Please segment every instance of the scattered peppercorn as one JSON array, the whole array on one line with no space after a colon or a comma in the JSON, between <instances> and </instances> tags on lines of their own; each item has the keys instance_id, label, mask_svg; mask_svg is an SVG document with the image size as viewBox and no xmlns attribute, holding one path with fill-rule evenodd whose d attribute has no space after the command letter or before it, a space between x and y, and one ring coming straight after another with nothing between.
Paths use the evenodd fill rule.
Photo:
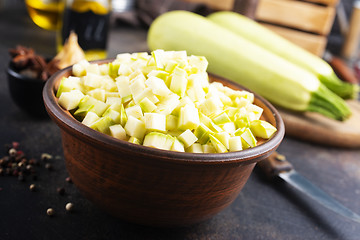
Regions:
<instances>
[{"instance_id":1,"label":"scattered peppercorn","mask_svg":"<svg viewBox=\"0 0 360 240\"><path fill-rule=\"evenodd\" d=\"M16 149L19 149L20 144L18 144L20 143L15 141L13 142L12 143L12 147Z\"/></svg>"},{"instance_id":2,"label":"scattered peppercorn","mask_svg":"<svg viewBox=\"0 0 360 240\"><path fill-rule=\"evenodd\" d=\"M5 150L6 155L0 158L0 176L13 176L17 177L19 181L24 181L27 175L34 175L36 172L34 168L33 168L37 162L37 160L33 158L29 160L27 159L25 153L20 149L20 144L17 142L13 142L10 144L5 144Z\"/></svg>"},{"instance_id":3,"label":"scattered peppercorn","mask_svg":"<svg viewBox=\"0 0 360 240\"><path fill-rule=\"evenodd\" d=\"M56 189L58 190L57 191L59 195L64 195L65 193L65 188L61 187L60 187Z\"/></svg>"},{"instance_id":4,"label":"scattered peppercorn","mask_svg":"<svg viewBox=\"0 0 360 240\"><path fill-rule=\"evenodd\" d=\"M65 179L67 181L65 182L72 183L72 181L70 177L68 177Z\"/></svg>"},{"instance_id":5,"label":"scattered peppercorn","mask_svg":"<svg viewBox=\"0 0 360 240\"><path fill-rule=\"evenodd\" d=\"M38 161L34 158L32 158L27 162L31 165L38 165Z\"/></svg>"},{"instance_id":6,"label":"scattered peppercorn","mask_svg":"<svg viewBox=\"0 0 360 240\"><path fill-rule=\"evenodd\" d=\"M26 167L25 167L27 171L31 171L32 170L32 166L29 164L30 165L26 165Z\"/></svg>"},{"instance_id":7,"label":"scattered peppercorn","mask_svg":"<svg viewBox=\"0 0 360 240\"><path fill-rule=\"evenodd\" d=\"M19 181L25 181L29 176L33 181L38 179L36 166L40 165L40 160L33 158L27 158L26 154L20 149L20 144L17 142L12 142L14 143L5 145L6 149L5 150L6 156L0 157L0 176L16 176ZM44 163L45 168L49 170L53 170L53 166L50 160L53 159L53 156L47 153L43 153L40 158ZM73 203L69 202L65 206L66 211L70 212L73 211ZM48 208L45 213L49 216L54 216L55 212L53 208ZM63 195L66 193L64 187L57 187L57 194ZM29 190L33 192L37 190L37 186L33 183L29 185ZM66 182L72 183L71 177L66 177ZM57 160L61 159L61 156L56 155L55 158Z\"/></svg>"},{"instance_id":8,"label":"scattered peppercorn","mask_svg":"<svg viewBox=\"0 0 360 240\"><path fill-rule=\"evenodd\" d=\"M48 216L53 216L54 214L54 209L52 208L48 208L46 212Z\"/></svg>"},{"instance_id":9,"label":"scattered peppercorn","mask_svg":"<svg viewBox=\"0 0 360 240\"><path fill-rule=\"evenodd\" d=\"M10 148L9 152L9 156L11 157L15 157L17 152L15 148Z\"/></svg>"},{"instance_id":10,"label":"scattered peppercorn","mask_svg":"<svg viewBox=\"0 0 360 240\"><path fill-rule=\"evenodd\" d=\"M17 162L21 161L25 159L25 161L27 161L25 157L25 153L23 151L19 150L17 150L15 157L15 161L17 161Z\"/></svg>"},{"instance_id":11,"label":"scattered peppercorn","mask_svg":"<svg viewBox=\"0 0 360 240\"><path fill-rule=\"evenodd\" d=\"M41 159L42 161L46 161L52 159L53 157L53 156L47 153L42 153L41 155Z\"/></svg>"},{"instance_id":12,"label":"scattered peppercorn","mask_svg":"<svg viewBox=\"0 0 360 240\"><path fill-rule=\"evenodd\" d=\"M30 191L36 191L36 185L35 184L31 184L29 187Z\"/></svg>"},{"instance_id":13,"label":"scattered peppercorn","mask_svg":"<svg viewBox=\"0 0 360 240\"><path fill-rule=\"evenodd\" d=\"M65 207L66 211L71 212L72 212L74 207L73 203L70 202L66 204Z\"/></svg>"},{"instance_id":14,"label":"scattered peppercorn","mask_svg":"<svg viewBox=\"0 0 360 240\"><path fill-rule=\"evenodd\" d=\"M51 170L52 170L52 164L48 163L46 163L45 166L46 169Z\"/></svg>"}]
</instances>

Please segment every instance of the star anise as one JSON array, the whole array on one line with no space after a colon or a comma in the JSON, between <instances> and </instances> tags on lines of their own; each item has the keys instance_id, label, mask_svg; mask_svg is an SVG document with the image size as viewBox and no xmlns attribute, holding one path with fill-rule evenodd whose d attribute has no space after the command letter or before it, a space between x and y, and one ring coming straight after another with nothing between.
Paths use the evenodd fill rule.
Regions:
<instances>
[{"instance_id":1,"label":"star anise","mask_svg":"<svg viewBox=\"0 0 360 240\"><path fill-rule=\"evenodd\" d=\"M12 62L14 66L20 73L22 72L26 73L30 76L46 81L49 77L54 71L53 66L47 66L50 65L46 62L45 58L35 53L35 51L31 48L29 48L19 45L14 49L9 49L9 53L12 58Z\"/></svg>"}]
</instances>

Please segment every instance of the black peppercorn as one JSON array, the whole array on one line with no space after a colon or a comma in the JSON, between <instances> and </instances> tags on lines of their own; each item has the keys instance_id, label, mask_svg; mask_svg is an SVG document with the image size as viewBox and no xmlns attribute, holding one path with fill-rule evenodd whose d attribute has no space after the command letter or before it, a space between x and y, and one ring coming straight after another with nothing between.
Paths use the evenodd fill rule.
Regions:
<instances>
[{"instance_id":1,"label":"black peppercorn","mask_svg":"<svg viewBox=\"0 0 360 240\"><path fill-rule=\"evenodd\" d=\"M34 158L32 158L27 162L31 165L37 165L38 163L38 161Z\"/></svg>"},{"instance_id":2,"label":"black peppercorn","mask_svg":"<svg viewBox=\"0 0 360 240\"><path fill-rule=\"evenodd\" d=\"M15 157L15 161L19 162L20 161L25 158L25 155L23 151L19 150L18 150Z\"/></svg>"},{"instance_id":3,"label":"black peppercorn","mask_svg":"<svg viewBox=\"0 0 360 240\"><path fill-rule=\"evenodd\" d=\"M52 170L52 165L50 163L46 163L45 166L46 169L51 170Z\"/></svg>"},{"instance_id":4,"label":"black peppercorn","mask_svg":"<svg viewBox=\"0 0 360 240\"><path fill-rule=\"evenodd\" d=\"M14 169L18 166L17 165L16 163L11 163L11 168Z\"/></svg>"},{"instance_id":5,"label":"black peppercorn","mask_svg":"<svg viewBox=\"0 0 360 240\"><path fill-rule=\"evenodd\" d=\"M57 190L58 194L63 195L65 194L65 189L62 187L61 187L57 188Z\"/></svg>"},{"instance_id":6,"label":"black peppercorn","mask_svg":"<svg viewBox=\"0 0 360 240\"><path fill-rule=\"evenodd\" d=\"M12 171L12 175L15 176L19 176L19 174L18 169L17 171L16 169ZM19 180L20 180L20 179L19 178Z\"/></svg>"}]
</instances>

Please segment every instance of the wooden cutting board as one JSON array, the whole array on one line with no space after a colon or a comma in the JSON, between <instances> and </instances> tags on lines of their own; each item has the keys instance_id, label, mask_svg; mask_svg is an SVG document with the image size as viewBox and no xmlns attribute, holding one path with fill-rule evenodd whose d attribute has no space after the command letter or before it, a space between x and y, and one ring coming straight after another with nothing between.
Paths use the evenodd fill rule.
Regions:
<instances>
[{"instance_id":1,"label":"wooden cutting board","mask_svg":"<svg viewBox=\"0 0 360 240\"><path fill-rule=\"evenodd\" d=\"M352 111L352 116L347 120L342 122L330 119L316 113L296 113L278 108L279 111L285 123L285 135L313 143L328 146L350 148L360 148L360 102L355 100L350 101L347 101Z\"/></svg>"}]
</instances>

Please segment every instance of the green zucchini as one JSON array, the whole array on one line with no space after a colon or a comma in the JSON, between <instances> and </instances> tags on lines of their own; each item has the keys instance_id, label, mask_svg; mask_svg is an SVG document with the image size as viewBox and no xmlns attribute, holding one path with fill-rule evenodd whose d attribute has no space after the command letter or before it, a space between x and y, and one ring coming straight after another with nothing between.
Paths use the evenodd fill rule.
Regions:
<instances>
[{"instance_id":1,"label":"green zucchini","mask_svg":"<svg viewBox=\"0 0 360 240\"><path fill-rule=\"evenodd\" d=\"M276 105L289 109L297 111L310 111L317 112L334 119L343 120L349 117L351 112L344 100L329 90L319 81L315 75L249 41L197 14L185 11L171 11L159 16L151 25L149 29L147 38L148 46L152 51L157 49L172 50L185 50L192 55L205 56L209 62L208 71L215 74L236 82L263 96Z\"/></svg>"},{"instance_id":2,"label":"green zucchini","mask_svg":"<svg viewBox=\"0 0 360 240\"><path fill-rule=\"evenodd\" d=\"M267 49L276 54L302 67L315 74L323 84L342 98L358 98L358 85L345 82L339 79L331 67L327 62L315 55L307 51L272 31L261 25L255 21L240 14L228 11L219 11L221 12L216 12L207 16L209 20L223 27L228 29L244 38L245 38L262 47Z\"/></svg>"}]
</instances>

